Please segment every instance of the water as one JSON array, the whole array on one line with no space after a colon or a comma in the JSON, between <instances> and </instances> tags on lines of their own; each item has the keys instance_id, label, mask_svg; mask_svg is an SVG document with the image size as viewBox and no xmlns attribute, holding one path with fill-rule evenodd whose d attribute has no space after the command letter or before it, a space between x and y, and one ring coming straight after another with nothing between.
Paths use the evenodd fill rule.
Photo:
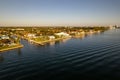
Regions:
<instances>
[{"instance_id":1,"label":"water","mask_svg":"<svg viewBox=\"0 0 120 80\"><path fill-rule=\"evenodd\" d=\"M110 30L105 32L101 34L93 35L87 37L83 39L75 39L73 38L65 41L59 41L54 43L48 44L44 46L36 45L31 44L24 40L21 41L22 44L24 44L24 48L18 49L2 52L0 54L0 80L50 80L48 79L57 80L65 80L72 79L74 80L78 78L84 80L88 80L92 79L101 80L120 79L120 39L119 34L120 36L120 30L118 29L116 30Z\"/></svg>"}]
</instances>

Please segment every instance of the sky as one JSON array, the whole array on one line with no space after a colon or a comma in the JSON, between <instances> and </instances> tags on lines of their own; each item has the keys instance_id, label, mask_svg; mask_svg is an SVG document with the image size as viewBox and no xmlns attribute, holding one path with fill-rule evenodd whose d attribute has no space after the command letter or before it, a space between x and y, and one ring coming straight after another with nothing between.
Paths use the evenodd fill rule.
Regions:
<instances>
[{"instance_id":1,"label":"sky","mask_svg":"<svg viewBox=\"0 0 120 80\"><path fill-rule=\"evenodd\" d=\"M0 26L97 26L97 25L101 26L114 25L120 25L120 0L0 0Z\"/></svg>"}]
</instances>

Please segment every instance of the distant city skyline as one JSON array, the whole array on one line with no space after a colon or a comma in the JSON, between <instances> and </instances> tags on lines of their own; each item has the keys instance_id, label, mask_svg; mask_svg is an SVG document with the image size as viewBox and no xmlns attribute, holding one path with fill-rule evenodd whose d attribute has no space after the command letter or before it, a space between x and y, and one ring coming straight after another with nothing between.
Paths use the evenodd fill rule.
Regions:
<instances>
[{"instance_id":1,"label":"distant city skyline","mask_svg":"<svg viewBox=\"0 0 120 80\"><path fill-rule=\"evenodd\" d=\"M118 25L120 26L120 5L120 0L0 0L0 26L105 26L114 25Z\"/></svg>"}]
</instances>

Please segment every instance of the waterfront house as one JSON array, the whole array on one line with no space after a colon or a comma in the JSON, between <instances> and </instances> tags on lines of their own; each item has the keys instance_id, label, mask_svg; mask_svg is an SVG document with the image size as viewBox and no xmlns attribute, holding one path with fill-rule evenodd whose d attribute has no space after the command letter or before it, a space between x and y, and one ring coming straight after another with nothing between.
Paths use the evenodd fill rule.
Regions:
<instances>
[{"instance_id":1,"label":"waterfront house","mask_svg":"<svg viewBox=\"0 0 120 80\"><path fill-rule=\"evenodd\" d=\"M70 35L64 32L59 32L61 33L56 33L54 34L60 37L70 37Z\"/></svg>"},{"instance_id":2,"label":"waterfront house","mask_svg":"<svg viewBox=\"0 0 120 80\"><path fill-rule=\"evenodd\" d=\"M54 40L55 38L55 36L48 36L49 38L49 40Z\"/></svg>"},{"instance_id":3,"label":"waterfront house","mask_svg":"<svg viewBox=\"0 0 120 80\"><path fill-rule=\"evenodd\" d=\"M26 36L29 38L36 38L36 35L31 33L30 33Z\"/></svg>"},{"instance_id":4,"label":"waterfront house","mask_svg":"<svg viewBox=\"0 0 120 80\"><path fill-rule=\"evenodd\" d=\"M110 25L109 28L110 29L115 29L115 26Z\"/></svg>"}]
</instances>

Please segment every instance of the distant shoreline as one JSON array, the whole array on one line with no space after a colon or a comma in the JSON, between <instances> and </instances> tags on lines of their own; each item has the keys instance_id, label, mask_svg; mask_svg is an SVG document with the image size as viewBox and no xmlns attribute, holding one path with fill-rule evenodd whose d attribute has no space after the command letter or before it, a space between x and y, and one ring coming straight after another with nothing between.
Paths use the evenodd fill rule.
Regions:
<instances>
[{"instance_id":1,"label":"distant shoreline","mask_svg":"<svg viewBox=\"0 0 120 80\"><path fill-rule=\"evenodd\" d=\"M0 52L11 50L19 48L22 48L24 46L21 44L13 46L7 48L1 49Z\"/></svg>"}]
</instances>

